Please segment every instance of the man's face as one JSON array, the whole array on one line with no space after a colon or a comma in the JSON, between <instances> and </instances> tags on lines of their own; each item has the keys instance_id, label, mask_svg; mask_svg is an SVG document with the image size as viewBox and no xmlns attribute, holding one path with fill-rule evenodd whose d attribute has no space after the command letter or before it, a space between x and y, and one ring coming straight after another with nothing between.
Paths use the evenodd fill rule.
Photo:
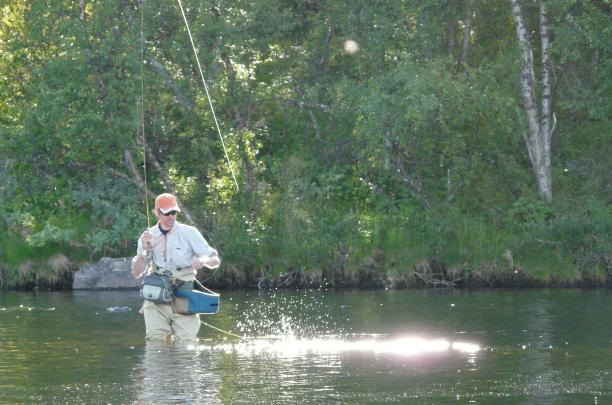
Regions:
<instances>
[{"instance_id":1,"label":"man's face","mask_svg":"<svg viewBox=\"0 0 612 405\"><path fill-rule=\"evenodd\" d=\"M165 214L163 214L159 209L158 211L158 215L160 223L163 229L164 229L168 230L172 228L176 220L177 215L177 211L171 211Z\"/></svg>"}]
</instances>

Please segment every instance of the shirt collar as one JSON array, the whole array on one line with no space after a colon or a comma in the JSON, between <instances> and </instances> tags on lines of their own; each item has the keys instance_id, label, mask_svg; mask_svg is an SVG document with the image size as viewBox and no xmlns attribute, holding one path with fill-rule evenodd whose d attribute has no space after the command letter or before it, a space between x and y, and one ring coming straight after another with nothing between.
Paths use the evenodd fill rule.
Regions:
<instances>
[{"instance_id":1,"label":"shirt collar","mask_svg":"<svg viewBox=\"0 0 612 405\"><path fill-rule=\"evenodd\" d=\"M159 236L164 234L161 230L159 221L155 226L153 226L151 230L150 230L152 234ZM173 226L166 234L174 233L177 228L178 230L178 225L181 224L177 221L175 221Z\"/></svg>"}]
</instances>

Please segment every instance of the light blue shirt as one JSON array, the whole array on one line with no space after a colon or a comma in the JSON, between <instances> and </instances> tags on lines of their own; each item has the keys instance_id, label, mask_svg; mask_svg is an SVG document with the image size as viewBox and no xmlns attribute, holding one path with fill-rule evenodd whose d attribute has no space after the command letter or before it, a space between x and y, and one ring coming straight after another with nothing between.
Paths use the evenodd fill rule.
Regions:
<instances>
[{"instance_id":1,"label":"light blue shirt","mask_svg":"<svg viewBox=\"0 0 612 405\"><path fill-rule=\"evenodd\" d=\"M197 272L192 266L193 260L199 257L205 256L209 257L217 254L216 250L210 246L201 234L195 227L177 222L175 222L171 230L164 235L161 231L158 224L148 230L152 236L152 258L155 265L162 269L171 271L173 276L182 281L190 281L194 280ZM144 249L141 243L142 235L138 242L137 254L141 255Z\"/></svg>"}]
</instances>

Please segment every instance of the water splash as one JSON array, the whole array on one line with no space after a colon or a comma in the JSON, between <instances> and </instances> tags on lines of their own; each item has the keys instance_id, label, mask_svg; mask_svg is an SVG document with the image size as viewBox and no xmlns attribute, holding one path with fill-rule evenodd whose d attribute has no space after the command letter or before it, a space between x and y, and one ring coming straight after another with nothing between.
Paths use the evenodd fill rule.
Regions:
<instances>
[{"instance_id":1,"label":"water splash","mask_svg":"<svg viewBox=\"0 0 612 405\"><path fill-rule=\"evenodd\" d=\"M242 314L242 319L235 324L237 329L243 336L274 336L295 337L318 336L322 334L341 333L329 313L328 309L323 304L318 294L311 292L304 292L297 295L292 295L271 293L264 298L256 297L245 302L246 308L237 308Z\"/></svg>"},{"instance_id":2,"label":"water splash","mask_svg":"<svg viewBox=\"0 0 612 405\"><path fill-rule=\"evenodd\" d=\"M236 323L237 329L245 338L233 343L225 341L200 345L197 349L233 353L247 356L258 355L270 355L282 358L297 358L307 354L322 355L348 353L363 353L377 356L382 355L401 357L411 357L449 353L457 353L473 355L480 351L481 347L477 343L462 341L453 341L440 337L409 336L391 337L387 334L359 333L344 330L338 326L318 294L314 292L303 292L297 295L279 294L273 292L263 296L260 294L246 301L244 308L235 308L241 315L241 320Z\"/></svg>"}]
</instances>

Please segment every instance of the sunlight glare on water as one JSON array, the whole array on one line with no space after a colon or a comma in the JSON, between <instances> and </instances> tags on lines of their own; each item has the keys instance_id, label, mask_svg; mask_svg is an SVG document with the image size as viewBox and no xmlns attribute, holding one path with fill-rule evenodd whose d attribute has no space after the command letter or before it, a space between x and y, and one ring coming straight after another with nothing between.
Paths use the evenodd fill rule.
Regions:
<instances>
[{"instance_id":1,"label":"sunlight glare on water","mask_svg":"<svg viewBox=\"0 0 612 405\"><path fill-rule=\"evenodd\" d=\"M481 351L480 345L472 342L451 341L442 337L425 337L414 334L396 337L391 337L386 334L368 333L348 331L337 325L330 313L330 308L326 307L316 294L304 293L300 295L272 294L265 300L254 299L247 302L247 308L242 309L242 320L237 323L237 328L245 337L238 342L200 345L199 349L246 355L270 354L283 358L294 358L309 354L327 354L358 353L402 357L413 357L454 352L471 355Z\"/></svg>"},{"instance_id":2,"label":"sunlight glare on water","mask_svg":"<svg viewBox=\"0 0 612 405\"><path fill-rule=\"evenodd\" d=\"M400 292L245 292L225 293L221 312L200 319L233 335L203 325L199 343L188 348L176 342L144 342L144 320L137 310L142 302L137 292L0 293L0 403L264 403L268 404L375 403L612 403L612 384L610 362L610 323L601 321L609 318L612 296L609 291L569 291L471 292L406 291Z\"/></svg>"},{"instance_id":3,"label":"sunlight glare on water","mask_svg":"<svg viewBox=\"0 0 612 405\"><path fill-rule=\"evenodd\" d=\"M378 338L378 335L370 336L363 336L359 339L355 340L339 337L303 338L288 335L286 336L268 336L249 339L245 339L237 343L208 346L200 346L200 349L220 350L226 352L234 352L245 355L257 355L265 353L272 354L287 358L302 356L306 354L329 354L349 352L356 352L369 353L377 355L416 356L454 351L467 354L474 354L482 350L478 344L464 342L450 342L443 338L429 339L418 337L404 337L390 340Z\"/></svg>"}]
</instances>

